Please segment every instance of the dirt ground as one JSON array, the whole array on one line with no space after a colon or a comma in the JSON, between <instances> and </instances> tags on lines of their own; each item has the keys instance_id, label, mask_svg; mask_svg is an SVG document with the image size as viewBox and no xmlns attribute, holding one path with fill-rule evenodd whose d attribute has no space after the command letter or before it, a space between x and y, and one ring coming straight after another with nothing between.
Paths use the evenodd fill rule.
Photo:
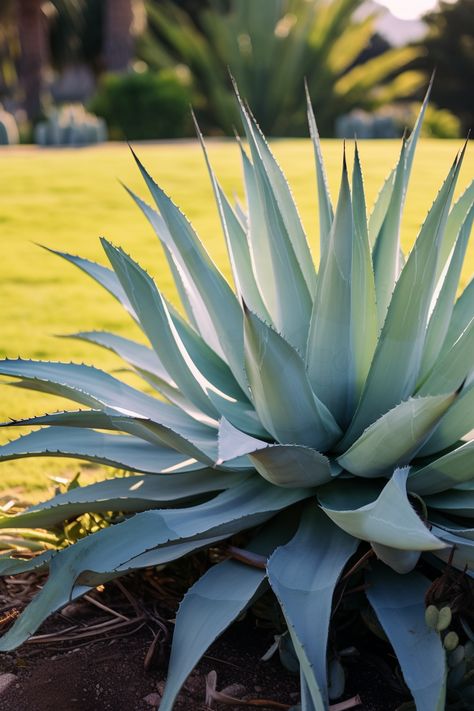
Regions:
<instances>
[{"instance_id":1,"label":"dirt ground","mask_svg":"<svg viewBox=\"0 0 474 711\"><path fill-rule=\"evenodd\" d=\"M175 613L181 596L206 562L198 556L175 567L127 577L72 603L48 620L30 641L14 652L0 655L0 711L151 711L158 708L165 681ZM299 701L299 679L283 667L277 653L268 661L260 660L274 641L274 625L270 626L261 610L256 618L251 611L214 643L187 681L175 707L175 711L237 711L245 707L265 710L293 708ZM362 704L350 707L360 711L394 711L405 699L390 669L371 636L360 651L344 661L347 681L344 695L336 703L359 696ZM0 626L3 633L12 617L21 610L43 582L31 573L19 579L5 578L0 581ZM206 679L211 672L216 673L215 689L241 701L238 706L215 702L206 706ZM352 643L349 638L342 641L347 647ZM256 699L256 704L243 703Z\"/></svg>"},{"instance_id":2,"label":"dirt ground","mask_svg":"<svg viewBox=\"0 0 474 711\"><path fill-rule=\"evenodd\" d=\"M0 673L13 673L16 677L0 697L0 711L151 711L158 706L166 674L165 665L158 658L149 670L145 672L144 661L153 639L152 631L145 626L132 634L68 649L61 645L55 649L53 645L26 645L16 653L1 656ZM197 668L189 678L176 705L176 711L204 711L209 708L205 705L206 674L214 670L217 674L217 689L242 699L266 699L276 702L281 706L253 706L263 711L278 708L289 708L299 701L298 679L286 671L276 658L266 662L258 661L273 639L267 632L258 631L248 620L237 624L212 646ZM392 711L404 700L389 689L374 667L357 665L349 668L349 676L344 699L359 693L363 704L355 708L361 711ZM243 707L218 704L212 705L217 710L237 711Z\"/></svg>"}]
</instances>

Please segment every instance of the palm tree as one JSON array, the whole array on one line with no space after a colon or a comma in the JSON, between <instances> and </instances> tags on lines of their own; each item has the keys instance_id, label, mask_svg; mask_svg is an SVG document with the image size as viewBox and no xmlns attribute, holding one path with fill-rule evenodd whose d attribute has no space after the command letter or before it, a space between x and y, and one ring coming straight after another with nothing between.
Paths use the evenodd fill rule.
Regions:
<instances>
[{"instance_id":1,"label":"palm tree","mask_svg":"<svg viewBox=\"0 0 474 711\"><path fill-rule=\"evenodd\" d=\"M106 0L105 7L104 41L103 56L105 68L108 71L118 72L127 70L133 57L134 45L134 39L132 34L133 12L133 0Z\"/></svg>"},{"instance_id":2,"label":"palm tree","mask_svg":"<svg viewBox=\"0 0 474 711\"><path fill-rule=\"evenodd\" d=\"M41 96L43 85L43 69L46 57L46 19L43 14L41 6L41 0L17 0L16 7L18 32L21 51L19 62L19 80L23 96L23 105L30 120L35 120L41 114Z\"/></svg>"}]
</instances>

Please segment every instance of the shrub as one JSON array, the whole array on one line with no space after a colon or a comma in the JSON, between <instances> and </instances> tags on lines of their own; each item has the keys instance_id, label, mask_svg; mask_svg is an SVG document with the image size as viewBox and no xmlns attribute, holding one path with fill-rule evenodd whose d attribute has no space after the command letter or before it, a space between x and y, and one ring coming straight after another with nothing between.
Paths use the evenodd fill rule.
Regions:
<instances>
[{"instance_id":1,"label":"shrub","mask_svg":"<svg viewBox=\"0 0 474 711\"><path fill-rule=\"evenodd\" d=\"M107 129L103 120L87 112L81 104L71 104L52 111L46 120L39 122L36 126L34 132L35 141L38 145L47 146L77 146L103 142L107 139Z\"/></svg>"},{"instance_id":2,"label":"shrub","mask_svg":"<svg viewBox=\"0 0 474 711\"><path fill-rule=\"evenodd\" d=\"M240 108L251 156L241 147L249 211L233 208L208 164L234 277L235 292L219 272L187 220L136 159L158 211L132 193L164 247L187 317L183 318L164 298L151 278L132 258L106 240L101 240L112 269L65 253L59 255L83 269L118 299L148 337L151 349L108 332L81 333L76 336L115 351L167 401L148 395L93 367L68 363L10 360L0 362L0 374L19 379L22 386L64 396L88 408L9 423L42 427L0 448L0 459L50 455L78 457L128 469L136 474L70 490L21 514L0 518L0 528L48 528L86 512L121 512L129 516L55 553L48 551L32 560L2 557L0 572L11 574L48 566L51 574L42 590L0 641L0 650L9 650L23 643L48 615L91 588L134 569L162 564L248 530L249 542L239 555L212 566L188 592L177 614L167 685L159 711L171 711L180 687L210 643L270 586L281 606L300 668L303 709L328 709L327 643L333 596L346 565L353 572L372 556L362 587L386 637L391 641L418 710L444 708L447 662L441 635L425 622L425 595L431 585L431 562L448 561L461 571L474 569L474 543L469 521L474 516L474 442L462 439L474 427L474 280L456 300L458 282L474 215L474 182L450 209L465 148L456 157L407 257L400 252L400 226L407 186L425 106L411 136L403 141L399 161L383 185L368 221L359 156L356 150L351 189L344 157L340 190L335 211L328 192L317 128L308 102L318 182L321 257L317 273L290 190L261 133L241 103Z\"/></svg>"},{"instance_id":3,"label":"shrub","mask_svg":"<svg viewBox=\"0 0 474 711\"><path fill-rule=\"evenodd\" d=\"M139 140L182 137L189 134L189 115L190 91L184 80L174 72L169 70L158 72L146 71L142 73L135 72L123 75L112 74L105 77L96 96L91 103L92 110L106 120L112 138L116 139Z\"/></svg>"}]
</instances>

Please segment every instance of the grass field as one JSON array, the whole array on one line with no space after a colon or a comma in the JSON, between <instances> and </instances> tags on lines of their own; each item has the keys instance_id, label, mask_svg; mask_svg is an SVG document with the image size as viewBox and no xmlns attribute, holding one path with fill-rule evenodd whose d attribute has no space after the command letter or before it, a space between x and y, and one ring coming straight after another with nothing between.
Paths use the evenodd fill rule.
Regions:
<instances>
[{"instance_id":1,"label":"grass field","mask_svg":"<svg viewBox=\"0 0 474 711\"><path fill-rule=\"evenodd\" d=\"M0 267L0 303L1 307L0 356L83 361L107 369L117 369L121 362L112 354L79 341L55 338L55 334L69 334L81 330L104 329L139 338L136 328L115 301L77 269L40 248L37 243L104 262L98 236L104 235L127 250L156 277L159 286L176 304L176 299L160 248L147 223L119 184L120 179L144 196L145 190L127 147L121 144L76 150L39 150L28 147L2 150L2 189L0 195L1 256ZM227 275L229 270L210 187L198 146L193 142L141 146L137 150L152 174L190 218L212 256ZM425 140L420 145L415 163L403 224L403 247L408 249L459 146L458 142ZM316 217L312 150L308 140L276 141L273 148L290 181L315 254L316 249ZM25 460L1 465L0 493L18 493L35 500L50 483L48 476L74 473L80 465L70 460ZM382 181L395 161L399 148L398 141L361 142L360 148L369 206L373 201ZM2 386L0 400L0 421L60 409L65 403L49 396ZM232 143L210 142L210 156L225 188L242 196L238 151ZM325 141L324 148L331 188L335 194L340 174L341 142ZM457 193L463 189L474 172L474 154L471 148L466 157ZM474 250L471 246L463 274L463 286L473 274ZM2 430L0 443L17 435L15 430ZM88 477L98 477L100 470L85 467Z\"/></svg>"}]
</instances>

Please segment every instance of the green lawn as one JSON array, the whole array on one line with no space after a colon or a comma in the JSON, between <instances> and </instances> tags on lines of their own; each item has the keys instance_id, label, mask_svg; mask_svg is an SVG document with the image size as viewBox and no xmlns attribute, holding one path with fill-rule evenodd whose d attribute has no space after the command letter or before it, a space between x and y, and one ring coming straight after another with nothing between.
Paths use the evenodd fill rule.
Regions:
<instances>
[{"instance_id":1,"label":"green lawn","mask_svg":"<svg viewBox=\"0 0 474 711\"><path fill-rule=\"evenodd\" d=\"M0 195L0 217L2 248L0 268L0 297L1 311L0 356L82 361L111 369L119 367L120 361L111 354L75 340L59 339L55 335L94 329L114 330L128 336L138 336L136 328L115 301L77 269L38 247L36 242L104 262L98 238L101 234L124 247L154 275L166 295L176 301L160 248L147 223L119 184L119 178L144 196L145 191L127 147L121 143L102 147L72 150L22 148L2 150L2 189ZM158 145L140 145L137 151L156 179L183 209L194 225L213 257L227 275L229 270L210 187L198 146L193 141ZM404 219L403 246L409 247L459 146L458 142L425 140L421 143L415 163ZM306 140L285 140L274 143L275 152L287 174L316 254L316 216L312 148ZM0 491L22 493L33 500L51 483L47 476L74 473L80 465L70 460L26 460L1 465L2 481ZM373 201L383 179L396 159L400 144L393 141L361 142L360 149L369 204ZM49 396L1 386L0 421L60 409L65 403ZM225 188L241 195L239 157L234 143L210 142L210 156ZM340 175L341 142L325 141L324 148L331 188L334 195ZM473 172L474 155L471 149L467 154L457 194L464 188ZM471 246L463 276L463 286L473 273L474 250ZM0 430L0 442L17 435L17 430ZM87 476L99 476L100 470L88 467Z\"/></svg>"}]
</instances>

